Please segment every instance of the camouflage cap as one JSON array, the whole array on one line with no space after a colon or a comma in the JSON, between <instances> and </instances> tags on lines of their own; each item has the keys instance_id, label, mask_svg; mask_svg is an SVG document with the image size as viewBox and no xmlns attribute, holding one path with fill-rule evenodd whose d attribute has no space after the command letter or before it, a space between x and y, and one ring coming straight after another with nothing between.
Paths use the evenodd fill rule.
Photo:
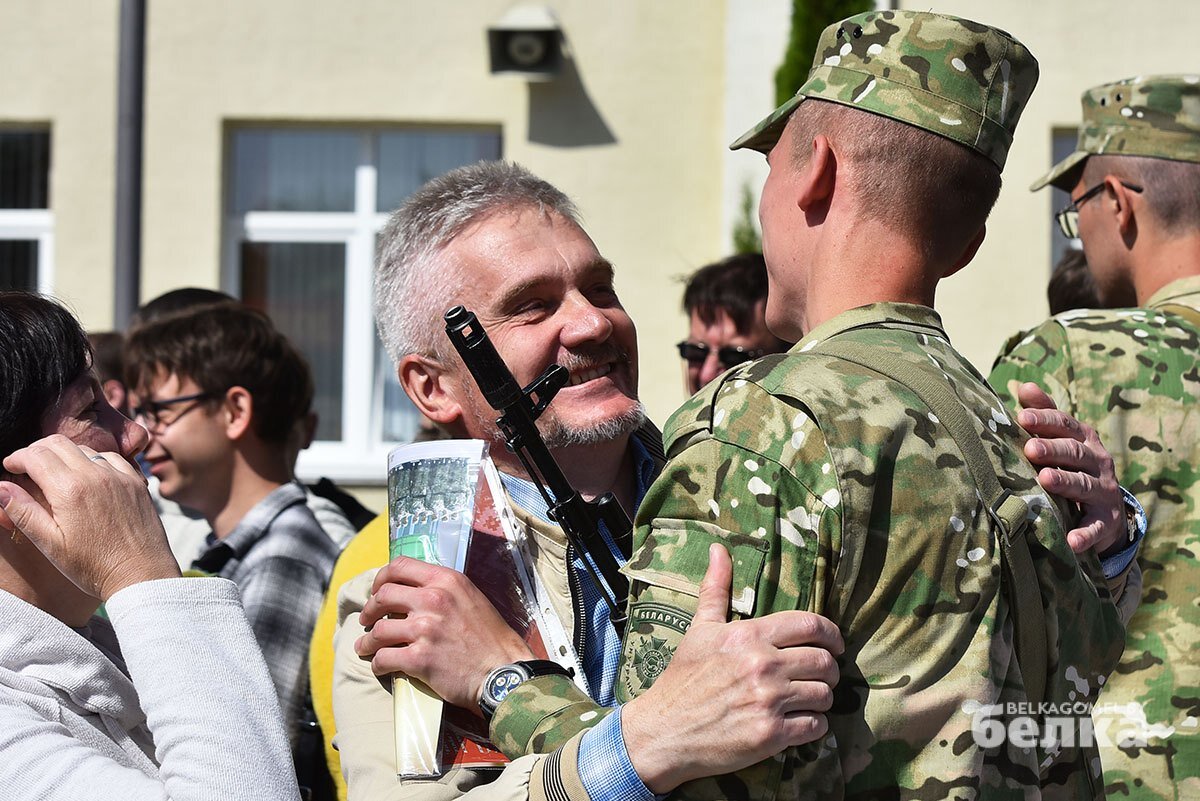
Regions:
<instances>
[{"instance_id":1,"label":"camouflage cap","mask_svg":"<svg viewBox=\"0 0 1200 801\"><path fill-rule=\"evenodd\" d=\"M731 145L731 149L750 148L767 154L779 139L788 118L804 99L811 97L847 105L902 121L945 137L978 151L1002 169L1012 140L1013 130L1038 80L1038 63L1024 46L1004 31L960 18L924 12L891 10L862 13L828 26L821 35L810 74L796 95Z\"/></svg>"},{"instance_id":2,"label":"camouflage cap","mask_svg":"<svg viewBox=\"0 0 1200 801\"><path fill-rule=\"evenodd\" d=\"M1074 170L1090 155L1126 155L1194 162L1200 162L1200 76L1166 75L1131 78L1090 88L1082 94L1082 121L1075 150L1030 187L1033 192L1050 184L1068 190L1074 182Z\"/></svg>"}]
</instances>

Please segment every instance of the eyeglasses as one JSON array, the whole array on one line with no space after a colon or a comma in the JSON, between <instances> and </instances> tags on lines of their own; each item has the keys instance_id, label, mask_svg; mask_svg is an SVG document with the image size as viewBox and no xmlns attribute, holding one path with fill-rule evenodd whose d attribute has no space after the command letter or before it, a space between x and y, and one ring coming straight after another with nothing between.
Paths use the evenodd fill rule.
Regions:
<instances>
[{"instance_id":1,"label":"eyeglasses","mask_svg":"<svg viewBox=\"0 0 1200 801\"><path fill-rule=\"evenodd\" d=\"M211 400L221 396L217 393L202 392L160 400L148 400L132 408L131 412L135 420L140 422L149 429L162 430L168 427L190 411L200 405L200 401ZM192 406L184 410L169 420L164 420L161 416L164 411L171 406L191 401L195 402Z\"/></svg>"},{"instance_id":2,"label":"eyeglasses","mask_svg":"<svg viewBox=\"0 0 1200 801\"><path fill-rule=\"evenodd\" d=\"M1080 197L1071 200L1070 204L1055 214L1055 218L1064 236L1073 239L1078 237L1079 206L1103 190L1106 184L1102 182L1085 191ZM1140 193L1144 191L1143 187L1120 181L1119 183L1127 189L1134 192Z\"/></svg>"},{"instance_id":3,"label":"eyeglasses","mask_svg":"<svg viewBox=\"0 0 1200 801\"><path fill-rule=\"evenodd\" d=\"M717 351L718 360L723 367L727 369L742 363L756 359L766 354L766 348L748 349L738 346L722 346ZM678 342L676 346L682 359L692 366L699 367L707 360L712 350L707 344L685 341Z\"/></svg>"}]
</instances>

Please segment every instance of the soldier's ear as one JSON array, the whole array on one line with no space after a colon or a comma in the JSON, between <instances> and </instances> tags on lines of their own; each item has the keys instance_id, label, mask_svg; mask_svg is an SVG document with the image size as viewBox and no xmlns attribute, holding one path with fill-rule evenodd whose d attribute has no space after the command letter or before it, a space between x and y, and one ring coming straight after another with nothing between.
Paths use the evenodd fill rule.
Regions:
<instances>
[{"instance_id":1,"label":"soldier's ear","mask_svg":"<svg viewBox=\"0 0 1200 801\"><path fill-rule=\"evenodd\" d=\"M813 139L808 161L800 170L800 178L797 196L797 204L802 211L810 212L828 204L836 186L838 164L837 157L827 137L821 133Z\"/></svg>"},{"instance_id":2,"label":"soldier's ear","mask_svg":"<svg viewBox=\"0 0 1200 801\"><path fill-rule=\"evenodd\" d=\"M972 261L978 250L982 244L986 236L986 224L980 226L978 231L967 244L964 250L957 260L943 273L942 278L946 278L956 273Z\"/></svg>"},{"instance_id":3,"label":"soldier's ear","mask_svg":"<svg viewBox=\"0 0 1200 801\"><path fill-rule=\"evenodd\" d=\"M438 359L420 354L408 354L402 358L397 368L397 374L400 385L419 411L426 417L436 423L449 426L462 417L462 409L458 401L453 379Z\"/></svg>"},{"instance_id":4,"label":"soldier's ear","mask_svg":"<svg viewBox=\"0 0 1200 801\"><path fill-rule=\"evenodd\" d=\"M1109 174L1105 179L1107 191L1111 198L1111 208L1122 238L1128 241L1136 234L1137 226L1136 214L1134 208L1134 204L1137 194L1127 188L1118 177Z\"/></svg>"}]
</instances>

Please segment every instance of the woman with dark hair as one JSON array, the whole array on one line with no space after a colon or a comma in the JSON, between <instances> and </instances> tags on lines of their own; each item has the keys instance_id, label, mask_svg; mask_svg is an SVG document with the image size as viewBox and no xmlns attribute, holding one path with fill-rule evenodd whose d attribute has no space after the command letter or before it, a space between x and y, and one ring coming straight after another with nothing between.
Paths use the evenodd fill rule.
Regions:
<instances>
[{"instance_id":1,"label":"woman with dark hair","mask_svg":"<svg viewBox=\"0 0 1200 801\"><path fill-rule=\"evenodd\" d=\"M232 583L219 579L181 579L134 458L146 445L147 433L109 406L92 371L89 342L75 318L56 302L28 293L0 292L0 456L0 722L0 799L28 799L296 799L298 792L275 692ZM102 602L109 619L92 616Z\"/></svg>"}]
</instances>

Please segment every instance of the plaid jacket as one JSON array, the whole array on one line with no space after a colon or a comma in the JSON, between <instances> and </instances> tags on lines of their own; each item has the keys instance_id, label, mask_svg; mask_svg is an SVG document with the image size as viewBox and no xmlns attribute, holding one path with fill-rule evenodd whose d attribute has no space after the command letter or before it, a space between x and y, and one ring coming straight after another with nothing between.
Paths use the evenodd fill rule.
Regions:
<instances>
[{"instance_id":1,"label":"plaid jacket","mask_svg":"<svg viewBox=\"0 0 1200 801\"><path fill-rule=\"evenodd\" d=\"M251 509L228 536L218 541L211 534L209 547L193 562L193 568L224 577L238 585L247 618L265 658L280 701L290 739L294 745L307 691L307 660L311 635L339 551L305 504L305 491L297 484L291 483L280 486Z\"/></svg>"}]
</instances>

